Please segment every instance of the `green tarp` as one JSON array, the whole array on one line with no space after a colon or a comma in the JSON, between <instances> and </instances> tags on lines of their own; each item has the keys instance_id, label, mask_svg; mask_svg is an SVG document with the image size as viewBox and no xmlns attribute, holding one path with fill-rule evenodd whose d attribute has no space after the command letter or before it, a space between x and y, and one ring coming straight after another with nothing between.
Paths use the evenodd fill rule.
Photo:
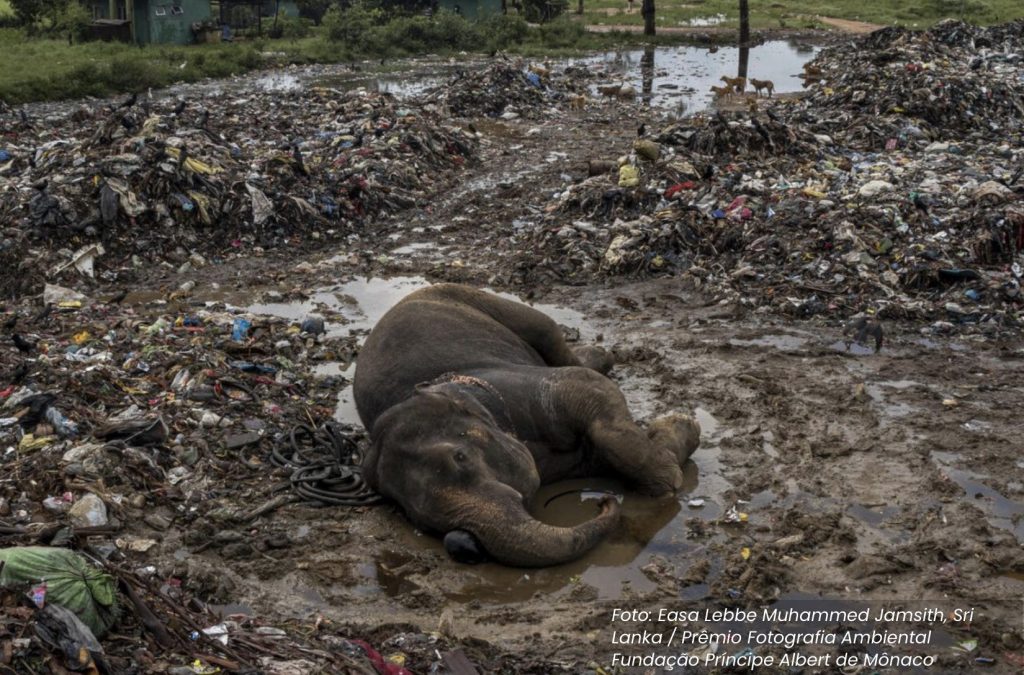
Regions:
<instances>
[{"instance_id":1,"label":"green tarp","mask_svg":"<svg viewBox=\"0 0 1024 675\"><path fill-rule=\"evenodd\" d=\"M34 585L46 580L46 602L59 605L75 613L81 621L89 627L97 637L102 637L117 620L118 611L115 579L91 565L83 557L68 549L43 547L15 547L0 550L0 586L16 587L22 585Z\"/></svg>"}]
</instances>

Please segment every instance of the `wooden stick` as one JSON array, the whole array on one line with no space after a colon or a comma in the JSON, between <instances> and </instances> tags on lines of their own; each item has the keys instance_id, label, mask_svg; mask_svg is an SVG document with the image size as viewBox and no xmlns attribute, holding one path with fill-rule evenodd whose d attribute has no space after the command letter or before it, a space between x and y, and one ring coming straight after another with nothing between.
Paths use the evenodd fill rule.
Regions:
<instances>
[{"instance_id":1,"label":"wooden stick","mask_svg":"<svg viewBox=\"0 0 1024 675\"><path fill-rule=\"evenodd\" d=\"M143 624L154 636L160 646L169 649L175 647L175 642L163 624L142 600L128 582L121 578L120 581L122 589L133 604Z\"/></svg>"}]
</instances>

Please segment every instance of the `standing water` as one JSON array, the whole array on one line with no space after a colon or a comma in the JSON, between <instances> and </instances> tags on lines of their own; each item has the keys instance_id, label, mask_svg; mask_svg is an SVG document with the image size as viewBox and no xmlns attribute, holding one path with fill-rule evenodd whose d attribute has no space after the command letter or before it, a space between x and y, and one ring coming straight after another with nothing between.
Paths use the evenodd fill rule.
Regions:
<instances>
[{"instance_id":1,"label":"standing water","mask_svg":"<svg viewBox=\"0 0 1024 675\"><path fill-rule=\"evenodd\" d=\"M603 67L608 73L607 83L631 84L651 105L670 108L680 113L692 114L709 108L713 100L710 86L723 86L722 76L735 77L737 73L741 50L737 47L721 47L713 52L705 47L682 46L649 48L607 52L572 61L576 65L592 68ZM776 95L801 91L803 82L800 76L804 64L812 60L820 49L795 40L775 40L749 49L748 78L773 81ZM748 92L753 94L753 88L748 86Z\"/></svg>"}]
</instances>

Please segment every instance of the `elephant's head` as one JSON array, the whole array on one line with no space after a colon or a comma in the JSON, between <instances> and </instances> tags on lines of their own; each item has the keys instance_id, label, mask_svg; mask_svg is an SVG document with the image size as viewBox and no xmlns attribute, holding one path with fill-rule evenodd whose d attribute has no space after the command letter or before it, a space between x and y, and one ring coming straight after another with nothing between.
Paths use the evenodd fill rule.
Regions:
<instances>
[{"instance_id":1,"label":"elephant's head","mask_svg":"<svg viewBox=\"0 0 1024 675\"><path fill-rule=\"evenodd\" d=\"M400 504L414 524L439 533L468 532L499 562L515 566L547 566L575 559L596 545L618 521L617 503L607 499L598 517L572 528L549 526L537 520L527 511L526 502L539 488L539 475L531 453L523 443L501 429L489 411L459 385L445 383L418 387L411 397L382 414L373 425L370 448L363 463L363 474L371 487Z\"/></svg>"}]
</instances>

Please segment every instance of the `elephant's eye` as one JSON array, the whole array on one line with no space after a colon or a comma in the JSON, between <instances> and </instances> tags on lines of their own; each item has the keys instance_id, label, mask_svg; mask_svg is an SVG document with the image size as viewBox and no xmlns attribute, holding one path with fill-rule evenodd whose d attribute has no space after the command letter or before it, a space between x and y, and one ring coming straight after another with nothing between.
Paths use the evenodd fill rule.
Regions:
<instances>
[{"instance_id":1,"label":"elephant's eye","mask_svg":"<svg viewBox=\"0 0 1024 675\"><path fill-rule=\"evenodd\" d=\"M458 462L465 462L467 458L464 452L460 450L456 450L454 454L454 459Z\"/></svg>"}]
</instances>

